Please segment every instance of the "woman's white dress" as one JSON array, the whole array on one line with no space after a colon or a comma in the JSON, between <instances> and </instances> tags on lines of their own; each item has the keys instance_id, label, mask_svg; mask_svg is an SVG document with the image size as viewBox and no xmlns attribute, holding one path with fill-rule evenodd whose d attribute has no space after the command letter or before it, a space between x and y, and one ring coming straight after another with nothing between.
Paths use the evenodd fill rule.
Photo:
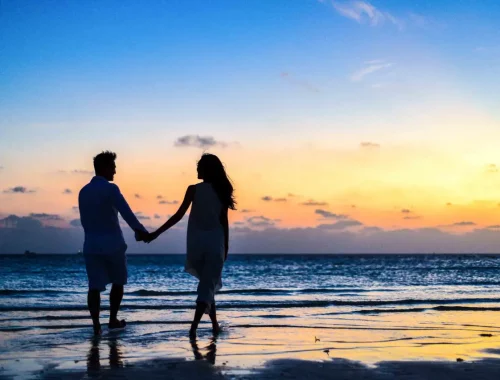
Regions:
<instances>
[{"instance_id":1,"label":"woman's white dress","mask_svg":"<svg viewBox=\"0 0 500 380\"><path fill-rule=\"evenodd\" d=\"M222 286L221 276L224 262L225 249L224 242L224 233L220 218L223 207L221 202L215 191L210 183L203 182L195 185L195 192L189 217L187 233L187 253L185 267L186 271L199 279L199 283L197 291L198 295L197 301L206 303L210 305L214 302L214 295Z\"/></svg>"}]
</instances>

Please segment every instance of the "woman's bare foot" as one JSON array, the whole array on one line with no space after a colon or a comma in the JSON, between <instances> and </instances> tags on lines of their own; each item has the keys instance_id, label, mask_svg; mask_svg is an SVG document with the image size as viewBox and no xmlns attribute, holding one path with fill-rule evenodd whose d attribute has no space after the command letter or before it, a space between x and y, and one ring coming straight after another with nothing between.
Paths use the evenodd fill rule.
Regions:
<instances>
[{"instance_id":1,"label":"woman's bare foot","mask_svg":"<svg viewBox=\"0 0 500 380\"><path fill-rule=\"evenodd\" d=\"M213 333L214 335L218 335L222 331L222 327L217 323L218 324L213 324Z\"/></svg>"},{"instance_id":2,"label":"woman's bare foot","mask_svg":"<svg viewBox=\"0 0 500 380\"><path fill-rule=\"evenodd\" d=\"M196 328L191 327L190 331L189 332L189 337L191 340L195 340L197 336L197 332Z\"/></svg>"}]
</instances>

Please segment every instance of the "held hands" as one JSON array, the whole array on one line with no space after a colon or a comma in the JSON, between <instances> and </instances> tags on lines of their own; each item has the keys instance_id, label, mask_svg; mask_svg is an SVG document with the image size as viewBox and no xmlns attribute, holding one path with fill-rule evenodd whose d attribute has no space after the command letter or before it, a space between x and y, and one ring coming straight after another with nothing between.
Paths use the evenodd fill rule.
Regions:
<instances>
[{"instance_id":1,"label":"held hands","mask_svg":"<svg viewBox=\"0 0 500 380\"><path fill-rule=\"evenodd\" d=\"M158 231L154 231L156 232L150 233L145 237L144 241L145 243L149 243L157 238L160 234L159 235Z\"/></svg>"},{"instance_id":2,"label":"held hands","mask_svg":"<svg viewBox=\"0 0 500 380\"><path fill-rule=\"evenodd\" d=\"M135 230L135 237L136 241L141 241L145 243L149 243L157 238L160 234L156 231L152 233L146 232L148 231L139 230Z\"/></svg>"}]
</instances>

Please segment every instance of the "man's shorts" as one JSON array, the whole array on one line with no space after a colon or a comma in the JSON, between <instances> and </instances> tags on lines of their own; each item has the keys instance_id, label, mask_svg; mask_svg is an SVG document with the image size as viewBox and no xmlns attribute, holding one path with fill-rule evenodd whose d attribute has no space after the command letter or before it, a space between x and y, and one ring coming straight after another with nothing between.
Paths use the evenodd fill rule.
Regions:
<instances>
[{"instance_id":1,"label":"man's shorts","mask_svg":"<svg viewBox=\"0 0 500 380\"><path fill-rule=\"evenodd\" d=\"M125 253L126 249L117 252L108 254L84 254L89 286L89 290L98 290L102 292L106 290L106 285L111 283L118 285L123 285L127 284L127 261Z\"/></svg>"}]
</instances>

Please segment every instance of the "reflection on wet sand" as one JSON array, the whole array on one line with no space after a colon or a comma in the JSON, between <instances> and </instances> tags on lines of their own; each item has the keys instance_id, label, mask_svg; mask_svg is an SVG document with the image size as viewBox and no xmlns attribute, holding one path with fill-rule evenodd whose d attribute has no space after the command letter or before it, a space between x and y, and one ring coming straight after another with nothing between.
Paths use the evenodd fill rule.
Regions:
<instances>
[{"instance_id":1,"label":"reflection on wet sand","mask_svg":"<svg viewBox=\"0 0 500 380\"><path fill-rule=\"evenodd\" d=\"M198 344L197 339L191 339L190 342L194 356L195 360L201 360L205 359L210 363L215 365L217 347L216 345L217 341L217 337L212 337L210 340L210 344L204 348L208 351L206 352L205 356L200 351Z\"/></svg>"},{"instance_id":2,"label":"reflection on wet sand","mask_svg":"<svg viewBox=\"0 0 500 380\"><path fill-rule=\"evenodd\" d=\"M95 373L101 369L100 355L101 346L103 343L101 337L95 337L91 339L91 346L88 352L87 357L87 371L89 375ZM121 344L116 337L112 337L107 340L107 345L109 349L109 353L108 358L110 368L124 368L123 355L121 348Z\"/></svg>"}]
</instances>

